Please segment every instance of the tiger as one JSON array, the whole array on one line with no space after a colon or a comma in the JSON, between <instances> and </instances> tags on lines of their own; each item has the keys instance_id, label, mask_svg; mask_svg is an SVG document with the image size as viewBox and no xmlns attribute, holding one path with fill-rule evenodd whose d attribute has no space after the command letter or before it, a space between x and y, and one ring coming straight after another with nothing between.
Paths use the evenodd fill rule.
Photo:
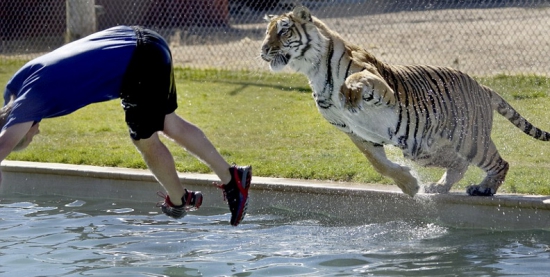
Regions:
<instances>
[{"instance_id":1,"label":"tiger","mask_svg":"<svg viewBox=\"0 0 550 277\"><path fill-rule=\"evenodd\" d=\"M493 109L526 134L541 141L550 141L550 134L532 125L495 91L479 83L467 74L451 68L426 65L396 65L383 62L365 49L347 41L316 17L305 6L296 6L293 10L279 15L266 15L267 27L261 47L261 59L269 63L271 71L281 71L287 66L308 78L317 109L328 122L346 134L372 165L377 172L392 179L402 192L413 197L419 192L444 194L449 192L454 184L461 180L470 165L478 166L486 174L480 183L467 186L466 193L471 196L493 196L504 181L510 165L500 155L491 137ZM421 166L443 168L445 172L438 182L421 185L413 175L410 167L392 162L386 156L384 145L395 146L401 150L405 158Z\"/></svg>"}]
</instances>

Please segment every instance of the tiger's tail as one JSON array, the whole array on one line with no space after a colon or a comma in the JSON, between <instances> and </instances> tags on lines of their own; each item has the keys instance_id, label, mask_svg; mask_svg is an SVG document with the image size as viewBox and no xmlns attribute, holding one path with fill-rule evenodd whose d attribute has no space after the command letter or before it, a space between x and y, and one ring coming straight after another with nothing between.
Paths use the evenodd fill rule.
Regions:
<instances>
[{"instance_id":1,"label":"tiger's tail","mask_svg":"<svg viewBox=\"0 0 550 277\"><path fill-rule=\"evenodd\" d=\"M528 135L536 139L543 141L550 141L550 133L542 130L532 124L526 119L522 116L507 102L496 92L488 88L486 88L489 92L491 96L491 102L492 108L511 122L515 126Z\"/></svg>"}]
</instances>

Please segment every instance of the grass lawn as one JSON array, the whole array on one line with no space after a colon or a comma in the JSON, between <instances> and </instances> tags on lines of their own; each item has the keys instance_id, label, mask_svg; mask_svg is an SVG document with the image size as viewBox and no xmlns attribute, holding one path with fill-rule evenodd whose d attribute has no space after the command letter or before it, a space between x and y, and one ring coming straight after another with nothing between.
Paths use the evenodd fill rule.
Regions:
<instances>
[{"instance_id":1,"label":"grass lawn","mask_svg":"<svg viewBox=\"0 0 550 277\"><path fill-rule=\"evenodd\" d=\"M266 72L199 70L177 68L176 73L179 102L178 114L199 126L228 161L240 164L253 164L255 176L315 179L390 184L391 180L376 173L371 166L344 134L338 131L324 120L315 107L307 81L304 76L293 74L274 74ZM25 151L11 153L8 160L18 160L138 168L147 168L129 139L120 102L116 100L88 106L68 116L42 120L41 133ZM499 192L550 195L550 143L537 141L524 134L495 112L495 122L493 138L504 159L511 163L508 177ZM498 91L524 116L537 126L550 131L550 116L549 79L535 76L496 76L477 79ZM175 157L178 171L209 173L208 168L171 141L166 140ZM426 169L418 167L402 158L400 151L392 147L387 147L390 159L411 165L423 182L437 181L443 172L439 169ZM0 60L0 86L4 87L11 76L23 63L19 61ZM456 187L461 187L481 181L483 173L475 167L471 167L466 176Z\"/></svg>"}]
</instances>

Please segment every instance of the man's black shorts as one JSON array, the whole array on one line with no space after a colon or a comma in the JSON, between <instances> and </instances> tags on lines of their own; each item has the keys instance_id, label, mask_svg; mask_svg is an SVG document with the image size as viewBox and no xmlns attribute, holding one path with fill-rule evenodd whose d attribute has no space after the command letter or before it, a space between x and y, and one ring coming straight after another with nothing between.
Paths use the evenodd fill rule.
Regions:
<instances>
[{"instance_id":1,"label":"man's black shorts","mask_svg":"<svg viewBox=\"0 0 550 277\"><path fill-rule=\"evenodd\" d=\"M164 130L164 120L166 115L175 111L177 107L177 97L173 71L172 59L170 50L166 42L160 35L153 31L139 27L132 27L136 31L137 39L137 46L129 64L122 82L120 94L122 106L125 112L125 118L132 139L136 140L149 138L153 133Z\"/></svg>"}]
</instances>

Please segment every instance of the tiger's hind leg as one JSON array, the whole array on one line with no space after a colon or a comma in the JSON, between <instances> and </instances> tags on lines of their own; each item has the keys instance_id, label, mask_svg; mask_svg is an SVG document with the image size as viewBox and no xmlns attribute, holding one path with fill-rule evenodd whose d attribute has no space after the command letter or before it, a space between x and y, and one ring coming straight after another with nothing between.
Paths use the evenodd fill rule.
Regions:
<instances>
[{"instance_id":1,"label":"tiger's hind leg","mask_svg":"<svg viewBox=\"0 0 550 277\"><path fill-rule=\"evenodd\" d=\"M469 166L469 162L457 156L455 162L449 167L447 169L440 180L436 183L434 183L424 186L424 192L427 193L440 193L440 194L449 192L453 185L462 179Z\"/></svg>"},{"instance_id":2,"label":"tiger's hind leg","mask_svg":"<svg viewBox=\"0 0 550 277\"><path fill-rule=\"evenodd\" d=\"M502 183L504 182L509 166L508 162L504 161L498 152L494 144L491 140L488 146L488 150L484 156L477 164L481 169L485 171L487 175L479 185L472 185L467 188L467 193L472 196L491 196L495 194Z\"/></svg>"},{"instance_id":3,"label":"tiger's hind leg","mask_svg":"<svg viewBox=\"0 0 550 277\"><path fill-rule=\"evenodd\" d=\"M417 180L412 176L408 167L404 167L398 164L394 163L387 159L383 145L377 145L352 134L347 134L353 142L361 151L373 166L378 173L393 179L398 187L406 194L412 197L418 192L419 188Z\"/></svg>"}]
</instances>

